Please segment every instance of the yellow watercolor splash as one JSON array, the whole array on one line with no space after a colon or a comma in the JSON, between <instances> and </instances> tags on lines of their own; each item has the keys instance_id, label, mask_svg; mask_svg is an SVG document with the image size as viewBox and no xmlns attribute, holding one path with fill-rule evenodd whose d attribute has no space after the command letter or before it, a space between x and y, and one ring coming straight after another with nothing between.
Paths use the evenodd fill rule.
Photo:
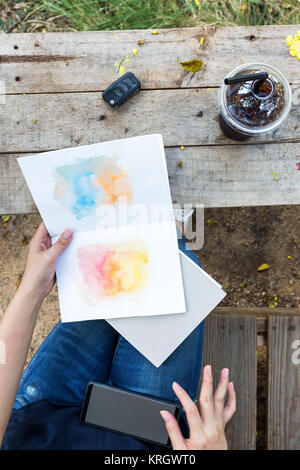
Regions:
<instances>
[{"instance_id":1,"label":"yellow watercolor splash","mask_svg":"<svg viewBox=\"0 0 300 470\"><path fill-rule=\"evenodd\" d=\"M124 243L97 245L90 245L82 247L78 250L78 256L79 266L83 279L84 285L87 290L87 294L98 300L105 298L118 296L139 291L146 287L148 280L148 269L149 257L146 246L140 242L124 242Z\"/></svg>"}]
</instances>

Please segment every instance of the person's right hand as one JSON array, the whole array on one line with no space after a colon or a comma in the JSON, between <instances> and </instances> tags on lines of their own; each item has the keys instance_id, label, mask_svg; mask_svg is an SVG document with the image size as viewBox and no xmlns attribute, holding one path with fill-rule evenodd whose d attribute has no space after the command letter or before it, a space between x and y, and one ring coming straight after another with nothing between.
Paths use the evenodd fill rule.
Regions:
<instances>
[{"instance_id":1,"label":"person's right hand","mask_svg":"<svg viewBox=\"0 0 300 470\"><path fill-rule=\"evenodd\" d=\"M173 384L173 389L180 402L185 410L190 432L189 438L185 439L182 435L180 428L177 421L172 414L167 411L161 411L161 415L165 422L168 433L174 450L227 450L227 443L225 433L225 426L232 417L236 410L236 398L233 383L228 381L229 373L229 369L222 369L218 386L213 396L213 382L211 365L207 365L203 371L203 378L199 401L200 414L196 405L182 387L175 382ZM227 390L228 392L228 399L227 406L224 407L224 402Z\"/></svg>"}]
</instances>

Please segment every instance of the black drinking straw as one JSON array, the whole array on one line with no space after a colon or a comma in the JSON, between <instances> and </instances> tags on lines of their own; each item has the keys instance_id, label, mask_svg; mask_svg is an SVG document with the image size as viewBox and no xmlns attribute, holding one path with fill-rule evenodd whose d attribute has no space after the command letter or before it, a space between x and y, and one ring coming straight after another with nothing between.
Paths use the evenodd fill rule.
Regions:
<instances>
[{"instance_id":1,"label":"black drinking straw","mask_svg":"<svg viewBox=\"0 0 300 470\"><path fill-rule=\"evenodd\" d=\"M231 84L245 82L247 81L262 80L262 82L268 78L268 73L266 72L260 72L262 73L258 73L240 76L226 78L225 77L224 82L226 85Z\"/></svg>"}]
</instances>

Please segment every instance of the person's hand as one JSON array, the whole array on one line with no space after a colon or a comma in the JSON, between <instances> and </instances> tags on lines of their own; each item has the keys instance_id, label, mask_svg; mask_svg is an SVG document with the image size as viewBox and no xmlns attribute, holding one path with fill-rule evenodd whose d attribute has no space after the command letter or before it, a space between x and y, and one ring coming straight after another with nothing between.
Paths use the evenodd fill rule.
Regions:
<instances>
[{"instance_id":1,"label":"person's hand","mask_svg":"<svg viewBox=\"0 0 300 470\"><path fill-rule=\"evenodd\" d=\"M22 281L20 285L20 289L29 292L41 301L48 295L55 283L55 277L56 259L67 247L70 243L72 239L72 230L66 229L55 243L56 244L51 245L51 239L44 223L41 223L30 243L25 272Z\"/></svg>"},{"instance_id":2,"label":"person's hand","mask_svg":"<svg viewBox=\"0 0 300 470\"><path fill-rule=\"evenodd\" d=\"M225 433L225 426L232 417L236 409L236 398L233 383L228 381L229 369L222 369L219 384L213 396L213 383L211 366L208 365L204 368L202 385L199 400L200 414L196 405L182 387L175 382L173 384L173 389L180 402L185 410L190 432L189 438L185 439L182 435L180 428L177 421L172 414L164 410L160 412L165 424L174 450L227 450L227 443ZM224 408L224 402L227 391L228 393L228 402Z\"/></svg>"}]
</instances>

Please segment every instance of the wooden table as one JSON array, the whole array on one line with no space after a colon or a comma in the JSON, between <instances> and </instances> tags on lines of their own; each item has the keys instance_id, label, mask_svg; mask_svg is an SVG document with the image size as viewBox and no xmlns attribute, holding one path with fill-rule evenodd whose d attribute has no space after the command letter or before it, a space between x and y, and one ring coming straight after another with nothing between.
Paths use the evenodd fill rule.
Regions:
<instances>
[{"instance_id":1,"label":"wooden table","mask_svg":"<svg viewBox=\"0 0 300 470\"><path fill-rule=\"evenodd\" d=\"M0 163L0 213L24 213L36 210L14 157L21 154L37 152L156 132L162 133L164 137L172 196L179 203L202 203L207 207L219 207L282 204L296 204L300 202L300 171L296 171L300 158L299 140L300 62L290 55L285 41L286 35L296 33L298 26L286 26L203 28L161 30L155 35L148 31L91 32L71 33L4 34L0 36L0 80L4 81L6 89L5 104L0 105L1 148ZM287 77L292 86L293 106L289 117L283 127L269 135L240 144L227 138L221 133L218 122L218 88L225 75L238 64L255 61L264 62L278 67ZM102 99L101 92L118 77L115 65L128 54L130 62L125 64L127 70L131 69L142 82L142 91L117 110L110 109ZM203 70L193 75L180 67L178 61L200 58L205 64ZM132 48L137 48L138 54L133 58ZM136 43L141 39L146 40L142 47ZM184 163L180 168L177 164L179 158ZM273 180L273 171L278 177L278 181Z\"/></svg>"},{"instance_id":2,"label":"wooden table","mask_svg":"<svg viewBox=\"0 0 300 470\"><path fill-rule=\"evenodd\" d=\"M208 207L290 204L300 204L300 153L299 142L300 62L289 54L285 38L299 30L300 25L255 27L195 28L159 30L157 35L147 31L16 34L0 35L0 94L5 84L6 94L0 96L1 151L0 156L0 214L36 212L36 208L16 162L16 156L155 132L163 134L173 201L180 203L201 203ZM225 366L230 368L238 396L238 411L229 428L229 442L232 449L255 448L256 436L256 339L259 328L268 333L269 359L268 448L300 448L300 366L291 362L292 345L300 336L300 324L298 308L267 319L266 312L258 314L250 309L242 310L220 308L217 315L211 315L207 321L204 361L212 363L216 372ZM218 122L218 87L228 72L241 63L256 61L267 63L279 68L287 77L292 87L293 105L286 123L271 135L249 140L241 144L227 138L221 133ZM115 66L123 56L127 71L132 70L142 82L142 90L119 109L111 110L102 99L101 92L118 77ZM177 62L196 58L203 60L204 68L194 75L182 69ZM139 51L135 57L131 52L135 47ZM138 40L145 40L144 45L138 46ZM273 171L279 177L277 182L273 177Z\"/></svg>"}]
</instances>

